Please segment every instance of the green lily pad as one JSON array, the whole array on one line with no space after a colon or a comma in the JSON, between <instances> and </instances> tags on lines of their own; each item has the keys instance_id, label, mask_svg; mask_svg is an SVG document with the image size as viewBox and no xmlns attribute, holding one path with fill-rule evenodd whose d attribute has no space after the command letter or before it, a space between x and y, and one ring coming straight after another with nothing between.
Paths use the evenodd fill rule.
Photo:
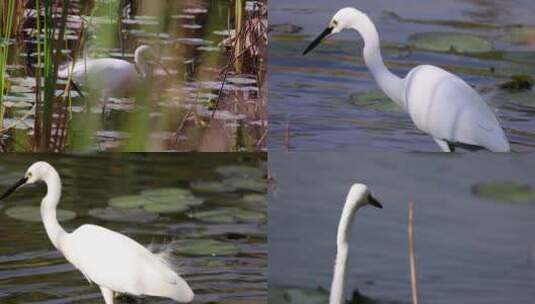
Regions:
<instances>
[{"instance_id":1,"label":"green lily pad","mask_svg":"<svg viewBox=\"0 0 535 304\"><path fill-rule=\"evenodd\" d=\"M520 75L515 75L511 77L511 80L501 84L499 88L513 91L524 90L530 90L533 86L535 84L535 80L529 75L525 75L524 74Z\"/></svg>"},{"instance_id":2,"label":"green lily pad","mask_svg":"<svg viewBox=\"0 0 535 304\"><path fill-rule=\"evenodd\" d=\"M481 197L490 199L498 201L516 203L524 203L535 202L535 189L528 185L511 182L494 182L490 183L483 183L472 186L472 192L476 195Z\"/></svg>"},{"instance_id":3,"label":"green lily pad","mask_svg":"<svg viewBox=\"0 0 535 304\"><path fill-rule=\"evenodd\" d=\"M266 220L266 215L265 213L237 208L222 208L220 209L197 212L192 216L204 222L222 224L230 224L238 222L262 222Z\"/></svg>"},{"instance_id":4,"label":"green lily pad","mask_svg":"<svg viewBox=\"0 0 535 304\"><path fill-rule=\"evenodd\" d=\"M522 27L520 28L514 28L510 30L507 34L500 39L502 41L518 45L535 45L535 27Z\"/></svg>"},{"instance_id":5,"label":"green lily pad","mask_svg":"<svg viewBox=\"0 0 535 304\"><path fill-rule=\"evenodd\" d=\"M214 181L196 181L198 182L194 182L190 183L190 187L195 191L202 192L211 192L220 193L229 192L233 192L237 189L233 186L222 182Z\"/></svg>"},{"instance_id":6,"label":"green lily pad","mask_svg":"<svg viewBox=\"0 0 535 304\"><path fill-rule=\"evenodd\" d=\"M327 304L329 300L329 296L327 292L321 289L299 288L292 288L272 287L270 286L269 290L268 299L268 303L281 304Z\"/></svg>"},{"instance_id":7,"label":"green lily pad","mask_svg":"<svg viewBox=\"0 0 535 304\"><path fill-rule=\"evenodd\" d=\"M141 195L152 199L160 197L180 197L187 196L191 194L190 190L181 188L158 188L154 189L151 189L145 190L141 192Z\"/></svg>"},{"instance_id":8,"label":"green lily pad","mask_svg":"<svg viewBox=\"0 0 535 304\"><path fill-rule=\"evenodd\" d=\"M213 240L194 239L190 240L185 240L177 241L176 244L177 244L176 251L181 254L191 256L233 256L237 255L240 251L239 247L235 244Z\"/></svg>"},{"instance_id":9,"label":"green lily pad","mask_svg":"<svg viewBox=\"0 0 535 304\"><path fill-rule=\"evenodd\" d=\"M233 177L256 178L261 178L266 175L266 172L260 168L256 167L242 166L223 166L215 169L216 172L224 177Z\"/></svg>"},{"instance_id":10,"label":"green lily pad","mask_svg":"<svg viewBox=\"0 0 535 304\"><path fill-rule=\"evenodd\" d=\"M217 210L212 210L208 211L196 212L193 217L202 221L210 223L229 224L231 224L235 222L234 218L230 212L224 209L219 209Z\"/></svg>"},{"instance_id":11,"label":"green lily pad","mask_svg":"<svg viewBox=\"0 0 535 304\"><path fill-rule=\"evenodd\" d=\"M139 209L141 208L148 212L155 213L177 213L186 211L192 206L201 205L205 199L196 197L188 189L174 188L159 188L157 189L151 189L143 191L141 195L129 196L122 196L111 199L109 203L110 206L121 209Z\"/></svg>"},{"instance_id":12,"label":"green lily pad","mask_svg":"<svg viewBox=\"0 0 535 304\"><path fill-rule=\"evenodd\" d=\"M245 194L242 199L243 202L249 204L267 204L267 199L266 195L260 194Z\"/></svg>"},{"instance_id":13,"label":"green lily pad","mask_svg":"<svg viewBox=\"0 0 535 304\"><path fill-rule=\"evenodd\" d=\"M42 221L39 207L24 206L20 207L12 207L6 210L5 213L8 216L15 219L23 221L38 222ZM62 222L71 220L76 217L76 213L72 211L67 210L57 209L56 214L58 221Z\"/></svg>"},{"instance_id":14,"label":"green lily pad","mask_svg":"<svg viewBox=\"0 0 535 304\"><path fill-rule=\"evenodd\" d=\"M492 49L492 44L484 38L469 34L448 32L426 32L422 33L411 34L408 39L409 45L415 48L420 49L438 52L449 52L451 51L459 53L475 53L490 52Z\"/></svg>"},{"instance_id":15,"label":"green lily pad","mask_svg":"<svg viewBox=\"0 0 535 304\"><path fill-rule=\"evenodd\" d=\"M374 91L365 92L359 93L351 94L350 99L352 103L360 107L376 111L401 112L404 110L399 106L381 91L376 90Z\"/></svg>"},{"instance_id":16,"label":"green lily pad","mask_svg":"<svg viewBox=\"0 0 535 304\"><path fill-rule=\"evenodd\" d=\"M144 206L144 210L149 211L147 212L162 213L179 213L187 211L189 209L189 205L185 204L181 204L175 203L176 204L157 203L153 203L155 204L151 204Z\"/></svg>"},{"instance_id":17,"label":"green lily pad","mask_svg":"<svg viewBox=\"0 0 535 304\"><path fill-rule=\"evenodd\" d=\"M162 204L173 205L182 205L190 207L191 206L196 206L200 205L205 202L203 198L196 197L192 194L191 194L180 197L174 196L164 196L152 197L148 200L152 203L144 205L144 208L153 204L157 204L164 205Z\"/></svg>"},{"instance_id":18,"label":"green lily pad","mask_svg":"<svg viewBox=\"0 0 535 304\"><path fill-rule=\"evenodd\" d=\"M266 192L267 190L267 180L256 179L241 177L231 177L226 179L225 178L224 183L234 187L238 189L250 191L261 192Z\"/></svg>"},{"instance_id":19,"label":"green lily pad","mask_svg":"<svg viewBox=\"0 0 535 304\"><path fill-rule=\"evenodd\" d=\"M158 214L147 211L143 209L122 209L110 207L104 208L96 208L89 211L88 214L93 217L104 220L109 221L125 222L134 223L146 223L155 221L159 218Z\"/></svg>"},{"instance_id":20,"label":"green lily pad","mask_svg":"<svg viewBox=\"0 0 535 304\"><path fill-rule=\"evenodd\" d=\"M139 195L132 195L128 196L121 196L110 199L108 204L113 207L118 208L126 209L135 208L140 208L148 204L152 203L149 199L143 196Z\"/></svg>"}]
</instances>

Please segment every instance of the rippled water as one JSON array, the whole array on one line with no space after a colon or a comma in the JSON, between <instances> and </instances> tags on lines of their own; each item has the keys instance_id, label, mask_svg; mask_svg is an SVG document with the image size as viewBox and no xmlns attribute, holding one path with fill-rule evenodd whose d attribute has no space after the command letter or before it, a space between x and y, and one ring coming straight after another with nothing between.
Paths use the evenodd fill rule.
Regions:
<instances>
[{"instance_id":1,"label":"rippled water","mask_svg":"<svg viewBox=\"0 0 535 304\"><path fill-rule=\"evenodd\" d=\"M307 56L300 55L312 38L321 32L338 9L347 6L354 6L367 12L377 26L382 41L383 55L389 68L399 76L405 75L411 68L419 64L434 64L456 73L476 88L495 111L515 151L535 151L535 94L533 90L515 93L499 90L499 85L515 74L535 74L535 45L532 39L520 45L505 42L501 39L508 34L508 27L520 24L530 27L535 26L535 22L532 17L535 12L535 4L531 1L521 0L506 2L494 0L490 1L430 1L414 0L401 2L384 0L359 2L338 0L328 2L314 1L289 3L284 1L275 0L270 2L270 25L289 23L303 28L275 28L270 37L269 77L270 149L283 150L351 150L361 148L383 148L400 151L439 151L432 139L415 128L407 114L400 111L389 101L359 101L360 97L376 92L378 87L365 66L361 57L362 42L354 32L343 33L322 44ZM494 52L500 56L467 55L407 49L409 35L425 32L448 32L465 33L484 37L493 43Z\"/></svg>"},{"instance_id":2,"label":"rippled water","mask_svg":"<svg viewBox=\"0 0 535 304\"><path fill-rule=\"evenodd\" d=\"M239 155L223 154L219 155L112 154L90 156L5 155L0 161L0 184L2 189L24 173L28 165L37 159L46 159L57 168L63 180L63 196L59 208L77 212L76 219L63 223L66 230L71 231L85 223L97 224L125 234L144 245L177 242L187 239L200 240L216 240L239 249L237 254L211 256L207 248L206 255L185 255L175 249L179 271L190 284L197 295L196 300L200 303L265 303L267 285L266 276L267 242L265 219L225 222L208 222L195 218L196 214L206 211L228 208L238 208L266 214L266 201L246 204L241 200L245 195L253 193L264 195L266 193L248 190L238 190L222 193L194 192L196 196L206 199L203 205L194 207L187 212L175 214L160 214L156 220L146 222L126 217L115 220L101 220L88 215L91 209L106 207L109 198L124 195L134 195L143 190L170 187L179 187L187 189L192 181L219 181L222 177L214 170L223 166L246 166L265 171L265 156L259 154ZM22 221L6 216L6 211L15 206L39 206L40 199L45 191L43 186L23 188L0 204L0 303L102 303L101 294L96 286L90 286L81 274L70 265L53 247L47 237L42 223ZM175 303L158 297L144 300L153 303Z\"/></svg>"},{"instance_id":3,"label":"rippled water","mask_svg":"<svg viewBox=\"0 0 535 304\"><path fill-rule=\"evenodd\" d=\"M532 303L535 298L535 202L527 203L500 202L476 197L471 190L473 185L481 182L510 181L535 186L535 173L524 168L532 167L535 155L498 156L490 154L465 154L453 157L430 154L405 154L370 151L361 151L358 155L351 153L302 153L296 154L270 153L270 170L277 179L278 188L270 199L269 214L269 269L270 297L272 287L321 287L329 291L336 245L335 238L338 221L347 192L352 183L361 182L368 184L373 194L384 205L383 209L366 207L356 215L350 247L351 266L348 275L348 293L357 288L368 297L383 302L410 303L410 288L407 233L408 201L415 201L415 218L414 227L419 291L422 303Z\"/></svg>"}]
</instances>

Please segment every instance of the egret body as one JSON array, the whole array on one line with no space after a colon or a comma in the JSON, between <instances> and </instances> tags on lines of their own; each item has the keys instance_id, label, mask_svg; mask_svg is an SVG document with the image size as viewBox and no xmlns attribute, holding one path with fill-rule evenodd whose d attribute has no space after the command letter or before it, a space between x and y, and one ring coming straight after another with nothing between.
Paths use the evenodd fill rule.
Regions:
<instances>
[{"instance_id":1,"label":"egret body","mask_svg":"<svg viewBox=\"0 0 535 304\"><path fill-rule=\"evenodd\" d=\"M135 51L133 64L125 60L112 58L89 59L77 61L71 69L70 65L57 73L59 77L67 78L72 75L71 79L77 84L86 86L92 90L100 93L104 101L111 97L121 97L130 96L134 94L143 80L149 75L150 69L149 60L155 58L154 53L151 47L147 45L141 45Z\"/></svg>"},{"instance_id":2,"label":"egret body","mask_svg":"<svg viewBox=\"0 0 535 304\"><path fill-rule=\"evenodd\" d=\"M93 282L99 286L106 304L113 304L113 293L125 293L138 296L142 295L166 297L179 302L187 303L193 300L194 294L188 283L175 272L169 262L162 257L154 254L138 243L127 236L99 226L86 224L81 226L71 233L65 231L60 225L56 217L56 210L61 194L61 183L59 174L52 166L45 162L35 162L27 171L24 178L11 187L1 196L0 200L4 199L21 186L42 181L47 184L47 195L42 199L40 211L47 235L52 243L74 267L78 269L89 282Z\"/></svg>"},{"instance_id":3,"label":"egret body","mask_svg":"<svg viewBox=\"0 0 535 304\"><path fill-rule=\"evenodd\" d=\"M405 78L400 78L388 70L383 61L380 49L379 35L374 24L366 14L354 8L345 8L338 11L332 19L329 25L305 50L304 55L317 46L325 36L338 33L345 29L352 29L358 32L362 36L364 43L363 55L365 63L378 84L385 94L407 112L418 129L432 136L442 150L448 152L454 151L456 146L474 149L485 149L496 152L509 152L510 148L508 141L495 115L478 93L459 77L435 66L429 65L423 65L413 68Z\"/></svg>"},{"instance_id":4,"label":"egret body","mask_svg":"<svg viewBox=\"0 0 535 304\"><path fill-rule=\"evenodd\" d=\"M330 293L329 304L341 304L345 303L344 292L346 282L348 263L348 258L350 234L351 230L350 229L356 213L362 206L370 205L378 208L382 208L382 205L371 195L367 186L362 184L354 184L351 188L347 196L346 200L340 220L337 233L337 250L334 270Z\"/></svg>"}]
</instances>

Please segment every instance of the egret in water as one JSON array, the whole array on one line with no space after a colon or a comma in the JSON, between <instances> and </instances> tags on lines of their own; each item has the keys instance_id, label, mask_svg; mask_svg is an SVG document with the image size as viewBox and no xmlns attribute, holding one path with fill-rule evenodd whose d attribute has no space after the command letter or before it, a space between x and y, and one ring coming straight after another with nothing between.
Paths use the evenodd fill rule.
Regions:
<instances>
[{"instance_id":1,"label":"egret in water","mask_svg":"<svg viewBox=\"0 0 535 304\"><path fill-rule=\"evenodd\" d=\"M346 200L340 220L337 235L337 249L334 272L331 286L329 304L342 304L345 302L344 295L345 284L347 275L348 259L350 232L350 228L356 213L362 206L370 205L378 208L382 208L382 205L371 195L367 186L362 184L354 184L351 188L347 196Z\"/></svg>"},{"instance_id":2,"label":"egret in water","mask_svg":"<svg viewBox=\"0 0 535 304\"><path fill-rule=\"evenodd\" d=\"M442 151L451 152L457 147L472 149L485 149L496 152L509 152L510 148L508 141L495 115L479 94L460 78L438 67L430 65L423 65L413 68L403 80L388 70L383 61L380 49L380 43L378 33L374 24L366 14L354 8L343 8L336 13L327 28L305 49L304 55L315 48L326 36L338 33L345 29L352 29L360 33L364 41L363 57L366 65L385 94L407 112L418 129L432 136Z\"/></svg>"},{"instance_id":3,"label":"egret in water","mask_svg":"<svg viewBox=\"0 0 535 304\"><path fill-rule=\"evenodd\" d=\"M2 200L7 197L18 188L26 184L31 184L41 181L47 184L47 193L41 203L41 216L48 236L54 247L62 253L69 262L76 267L91 284L93 282L99 286L106 304L113 304L114 293L123 293L138 296L143 295L165 297L184 303L192 302L194 294L188 283L173 270L169 261L163 256L157 255L130 238L117 232L99 226L86 224L70 233L66 232L60 225L56 217L56 208L59 202L61 194L61 183L59 174L51 165L45 162L35 162L27 171L24 177L6 191L0 198Z\"/></svg>"},{"instance_id":4,"label":"egret in water","mask_svg":"<svg viewBox=\"0 0 535 304\"><path fill-rule=\"evenodd\" d=\"M99 92L104 101L107 101L109 97L123 97L133 95L150 73L150 61L156 59L153 49L147 45L141 45L135 51L133 64L125 60L112 58L107 58L80 60L74 64L74 67L68 66L58 72L58 77L67 78L72 75L71 79L78 85L84 85L88 87L93 91Z\"/></svg>"}]
</instances>

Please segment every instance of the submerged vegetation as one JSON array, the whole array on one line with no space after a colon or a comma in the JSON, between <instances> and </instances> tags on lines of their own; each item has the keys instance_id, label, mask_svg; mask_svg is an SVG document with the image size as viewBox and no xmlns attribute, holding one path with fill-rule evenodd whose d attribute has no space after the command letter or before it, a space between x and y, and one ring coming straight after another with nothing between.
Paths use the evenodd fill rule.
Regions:
<instances>
[{"instance_id":1,"label":"submerged vegetation","mask_svg":"<svg viewBox=\"0 0 535 304\"><path fill-rule=\"evenodd\" d=\"M36 151L47 152L108 150L121 151L245 151L265 149L267 128L266 97L265 84L267 36L267 1L242 1L190 0L181 2L130 0L85 1L81 0L61 1L48 0L24 1L3 0L1 5L0 72L1 128L0 149L4 151ZM134 49L143 44L150 45L154 51L155 59L150 66L150 72L131 95L105 98L94 88L77 83L71 79L58 77L59 70L72 68L73 64L99 58L117 58L132 61Z\"/></svg>"}]
</instances>

